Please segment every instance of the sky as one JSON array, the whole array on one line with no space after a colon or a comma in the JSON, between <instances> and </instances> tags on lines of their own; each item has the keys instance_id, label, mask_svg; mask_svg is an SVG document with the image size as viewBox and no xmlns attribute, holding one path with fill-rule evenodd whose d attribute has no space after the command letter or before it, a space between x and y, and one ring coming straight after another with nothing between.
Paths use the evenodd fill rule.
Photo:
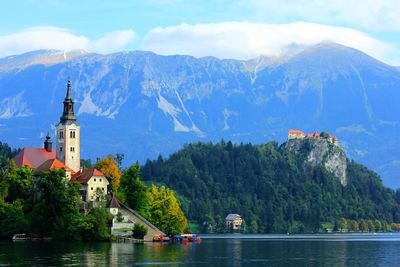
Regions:
<instances>
[{"instance_id":1,"label":"sky","mask_svg":"<svg viewBox=\"0 0 400 267\"><path fill-rule=\"evenodd\" d=\"M202 0L140 0L15 0L2 2L0 21L0 57L8 56L41 49L51 49L68 50L81 49L91 52L106 54L122 51L137 50L145 50L164 55L185 54L197 57L210 56L221 58L250 59L261 55L270 56L280 56L293 47L313 45L325 41L335 42L358 49L388 64L400 66L400 0L338 0L334 1L318 0L218 0L212 1Z\"/></svg>"}]
</instances>

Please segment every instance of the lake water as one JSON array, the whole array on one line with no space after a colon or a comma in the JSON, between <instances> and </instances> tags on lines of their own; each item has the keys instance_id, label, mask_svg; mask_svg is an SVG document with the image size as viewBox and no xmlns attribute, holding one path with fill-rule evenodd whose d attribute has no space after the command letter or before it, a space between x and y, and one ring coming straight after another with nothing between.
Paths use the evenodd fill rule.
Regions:
<instances>
[{"instance_id":1,"label":"lake water","mask_svg":"<svg viewBox=\"0 0 400 267\"><path fill-rule=\"evenodd\" d=\"M400 266L400 234L347 234L315 235L211 235L203 236L202 243L184 244L171 244L149 243L140 244L120 243L87 243L65 242L10 242L4 241L0 242L0 266L132 266L287 266L385 266Z\"/></svg>"}]
</instances>

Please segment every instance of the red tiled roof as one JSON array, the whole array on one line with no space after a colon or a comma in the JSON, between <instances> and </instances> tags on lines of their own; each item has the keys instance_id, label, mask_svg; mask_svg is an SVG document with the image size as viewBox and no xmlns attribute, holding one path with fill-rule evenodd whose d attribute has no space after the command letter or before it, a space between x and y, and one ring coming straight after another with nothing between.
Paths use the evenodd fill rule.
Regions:
<instances>
[{"instance_id":1,"label":"red tiled roof","mask_svg":"<svg viewBox=\"0 0 400 267\"><path fill-rule=\"evenodd\" d=\"M87 169L78 172L73 175L71 180L76 181L80 183L86 183L94 176L103 177L106 179L103 173L100 171L94 168L89 168L91 169Z\"/></svg>"},{"instance_id":2,"label":"red tiled roof","mask_svg":"<svg viewBox=\"0 0 400 267\"><path fill-rule=\"evenodd\" d=\"M312 138L313 136L313 134L309 133L308 135L307 133L307 138Z\"/></svg>"},{"instance_id":3,"label":"red tiled roof","mask_svg":"<svg viewBox=\"0 0 400 267\"><path fill-rule=\"evenodd\" d=\"M49 159L55 159L56 157L56 152L54 149L52 152L48 152L43 148L23 148L13 159L13 160L18 167L21 167L25 165L32 168L35 168L39 166Z\"/></svg>"},{"instance_id":4,"label":"red tiled roof","mask_svg":"<svg viewBox=\"0 0 400 267\"><path fill-rule=\"evenodd\" d=\"M71 172L71 174L74 174L75 172L60 161L56 159L49 159L36 168L34 174L38 174L54 169L64 169L67 171Z\"/></svg>"},{"instance_id":5,"label":"red tiled roof","mask_svg":"<svg viewBox=\"0 0 400 267\"><path fill-rule=\"evenodd\" d=\"M304 132L303 132L300 130L289 130L289 134L300 134L305 135Z\"/></svg>"}]
</instances>

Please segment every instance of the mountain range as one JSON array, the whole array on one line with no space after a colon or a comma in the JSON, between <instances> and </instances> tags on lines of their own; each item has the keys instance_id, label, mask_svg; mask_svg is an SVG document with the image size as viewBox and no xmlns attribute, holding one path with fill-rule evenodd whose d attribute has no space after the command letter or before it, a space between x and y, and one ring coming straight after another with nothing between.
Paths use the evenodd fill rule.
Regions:
<instances>
[{"instance_id":1,"label":"mountain range","mask_svg":"<svg viewBox=\"0 0 400 267\"><path fill-rule=\"evenodd\" d=\"M92 158L103 157L110 153L125 153L124 165L149 158L154 159L160 154L164 156L178 149L185 143L197 141L218 141L222 139L238 142L265 143L270 140L285 141L289 129L300 129L307 133L326 131L336 136L349 157L368 166L381 175L386 186L400 187L400 68L385 64L357 50L333 43L322 43L277 57L259 57L248 61L228 59L223 60L212 57L197 58L182 55L164 56L142 51L123 52L106 55L77 51L42 50L0 59L0 139L15 147L41 146L47 132L54 136L54 127L62 113L62 102L65 96L67 79L71 77L73 95L76 105L75 111L81 126L81 148L82 158Z\"/></svg>"}]
</instances>

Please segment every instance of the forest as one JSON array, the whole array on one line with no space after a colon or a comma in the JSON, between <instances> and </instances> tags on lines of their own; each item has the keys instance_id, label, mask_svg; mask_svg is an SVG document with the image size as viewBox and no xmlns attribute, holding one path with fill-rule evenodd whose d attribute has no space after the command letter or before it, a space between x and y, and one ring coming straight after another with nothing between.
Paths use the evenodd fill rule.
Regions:
<instances>
[{"instance_id":1,"label":"forest","mask_svg":"<svg viewBox=\"0 0 400 267\"><path fill-rule=\"evenodd\" d=\"M253 233L290 233L321 232L330 226L338 230L345 228L354 231L388 231L400 221L400 190L385 188L378 174L351 160L347 160L347 185L343 186L337 178L322 166L308 168L303 157L274 142L259 145L245 144L235 144L223 141L216 143L202 143L188 144L165 159L161 155L155 160L148 160L142 168L141 177L147 183L165 184L176 191L184 211L193 230L201 232L226 232L225 217L230 213L239 213L244 220L243 231Z\"/></svg>"}]
</instances>

